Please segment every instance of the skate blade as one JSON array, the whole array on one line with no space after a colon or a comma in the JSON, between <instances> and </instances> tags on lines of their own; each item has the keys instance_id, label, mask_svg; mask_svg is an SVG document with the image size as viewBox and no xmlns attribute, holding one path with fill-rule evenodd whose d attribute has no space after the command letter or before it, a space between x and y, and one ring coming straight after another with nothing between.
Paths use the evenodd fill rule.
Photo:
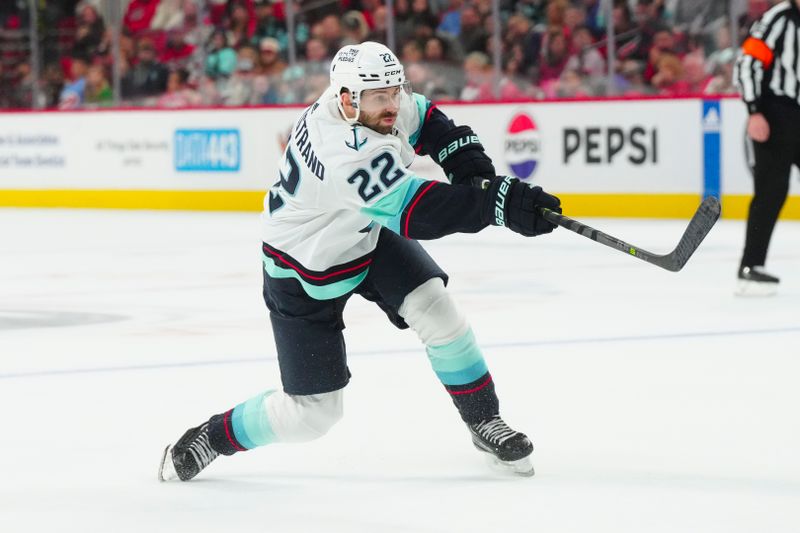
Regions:
<instances>
[{"instance_id":1,"label":"skate blade","mask_svg":"<svg viewBox=\"0 0 800 533\"><path fill-rule=\"evenodd\" d=\"M487 454L486 459L492 469L504 473L511 473L523 477L532 477L535 473L530 457L525 457L515 461L503 461L491 454Z\"/></svg>"},{"instance_id":2,"label":"skate blade","mask_svg":"<svg viewBox=\"0 0 800 533\"><path fill-rule=\"evenodd\" d=\"M158 478L160 482L172 481L180 479L176 471L175 471L171 456L172 445L168 445L164 450L160 463L158 473Z\"/></svg>"},{"instance_id":3,"label":"skate blade","mask_svg":"<svg viewBox=\"0 0 800 533\"><path fill-rule=\"evenodd\" d=\"M738 280L738 286L735 294L738 296L749 297L762 297L773 296L777 294L778 283L757 282L746 280Z\"/></svg>"}]
</instances>

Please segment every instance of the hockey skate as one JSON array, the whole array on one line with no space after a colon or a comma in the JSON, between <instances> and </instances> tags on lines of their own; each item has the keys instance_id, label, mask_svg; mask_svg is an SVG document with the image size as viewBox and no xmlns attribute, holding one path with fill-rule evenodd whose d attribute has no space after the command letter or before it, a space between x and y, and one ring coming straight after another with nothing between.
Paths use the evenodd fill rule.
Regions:
<instances>
[{"instance_id":1,"label":"hockey skate","mask_svg":"<svg viewBox=\"0 0 800 533\"><path fill-rule=\"evenodd\" d=\"M498 414L490 418L475 424L468 424L474 446L479 450L488 454L491 463L496 467L523 476L534 476L534 470L530 458L533 448L531 441L522 433L512 430Z\"/></svg>"},{"instance_id":2,"label":"hockey skate","mask_svg":"<svg viewBox=\"0 0 800 533\"><path fill-rule=\"evenodd\" d=\"M738 275L738 285L736 294L740 296L771 296L777 293L779 279L764 272L763 267L757 266L749 267L745 266L740 268Z\"/></svg>"},{"instance_id":3,"label":"hockey skate","mask_svg":"<svg viewBox=\"0 0 800 533\"><path fill-rule=\"evenodd\" d=\"M220 454L211 448L209 441L208 424L207 422L197 427L189 429L176 444L167 446L163 453L159 469L158 476L160 481L170 481L174 480L187 481L193 478L213 461Z\"/></svg>"}]
</instances>

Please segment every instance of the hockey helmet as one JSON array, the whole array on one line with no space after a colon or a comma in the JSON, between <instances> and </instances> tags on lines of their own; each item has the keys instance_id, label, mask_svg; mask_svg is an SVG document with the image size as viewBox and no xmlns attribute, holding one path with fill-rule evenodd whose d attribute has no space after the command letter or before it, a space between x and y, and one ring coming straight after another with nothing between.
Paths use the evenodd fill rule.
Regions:
<instances>
[{"instance_id":1,"label":"hockey helmet","mask_svg":"<svg viewBox=\"0 0 800 533\"><path fill-rule=\"evenodd\" d=\"M410 94L410 86L405 77L403 66L393 52L386 46L376 42L369 41L356 45L348 45L341 48L336 54L331 64L330 75L331 86L335 90L339 107L346 119L351 122L357 122L362 106L362 92L374 89L384 89L398 86L402 89L397 94ZM356 118L348 118L344 113L340 96L344 89L350 93L352 105L356 112Z\"/></svg>"}]
</instances>

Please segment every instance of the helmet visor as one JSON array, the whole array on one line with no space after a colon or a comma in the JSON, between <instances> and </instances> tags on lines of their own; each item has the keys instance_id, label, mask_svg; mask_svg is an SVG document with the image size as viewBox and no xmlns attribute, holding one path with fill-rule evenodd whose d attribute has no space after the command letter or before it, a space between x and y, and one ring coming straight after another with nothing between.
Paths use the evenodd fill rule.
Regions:
<instances>
[{"instance_id":1,"label":"helmet visor","mask_svg":"<svg viewBox=\"0 0 800 533\"><path fill-rule=\"evenodd\" d=\"M378 89L368 89L361 92L359 106L362 113L373 114L388 111L393 111L397 112L403 104L411 95L411 86L408 80L402 84Z\"/></svg>"}]
</instances>

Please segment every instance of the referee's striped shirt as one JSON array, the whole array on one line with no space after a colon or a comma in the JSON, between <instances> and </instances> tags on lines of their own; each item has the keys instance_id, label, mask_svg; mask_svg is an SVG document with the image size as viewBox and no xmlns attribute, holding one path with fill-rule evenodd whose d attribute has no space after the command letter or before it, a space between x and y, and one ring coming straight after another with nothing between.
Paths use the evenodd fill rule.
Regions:
<instances>
[{"instance_id":1,"label":"referee's striped shirt","mask_svg":"<svg viewBox=\"0 0 800 533\"><path fill-rule=\"evenodd\" d=\"M794 0L788 0L779 3L766 12L761 19L754 23L747 38L742 45L742 51L736 63L733 76L750 113L760 112L763 99L772 95L791 100L800 106L800 9Z\"/></svg>"}]
</instances>

